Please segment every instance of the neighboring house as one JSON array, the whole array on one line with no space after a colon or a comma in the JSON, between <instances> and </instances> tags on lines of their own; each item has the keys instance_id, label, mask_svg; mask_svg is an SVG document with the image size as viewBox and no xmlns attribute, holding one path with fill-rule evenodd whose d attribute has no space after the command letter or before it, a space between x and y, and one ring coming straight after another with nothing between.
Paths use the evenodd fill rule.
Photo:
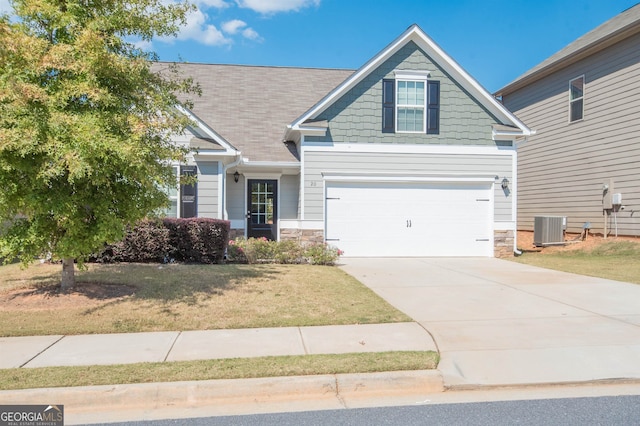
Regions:
<instances>
[{"instance_id":1,"label":"neighboring house","mask_svg":"<svg viewBox=\"0 0 640 426\"><path fill-rule=\"evenodd\" d=\"M518 227L524 230L533 230L535 216L567 216L568 231L579 232L588 221L592 232L615 232L617 226L618 235L640 235L640 6L637 4L583 36L494 94L501 97L503 104L537 132L518 151ZM616 212L613 194L622 195L622 204L625 208Z\"/></svg>"},{"instance_id":2,"label":"neighboring house","mask_svg":"<svg viewBox=\"0 0 640 426\"><path fill-rule=\"evenodd\" d=\"M187 112L198 125L176 141L197 150L182 171L198 175L197 187L184 187L174 193L174 215L230 219L233 236L325 242L344 250L346 256L501 256L513 254L516 223L516 147L531 131L488 93L419 28L414 25L357 71L220 65L180 64L181 72L201 83L202 95Z\"/></svg>"}]
</instances>

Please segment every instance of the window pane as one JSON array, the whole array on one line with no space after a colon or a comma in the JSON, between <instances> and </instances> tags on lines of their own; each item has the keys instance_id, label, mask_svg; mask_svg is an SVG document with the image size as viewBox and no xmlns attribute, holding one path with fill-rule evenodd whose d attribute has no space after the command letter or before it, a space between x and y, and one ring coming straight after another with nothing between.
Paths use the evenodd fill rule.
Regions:
<instances>
[{"instance_id":1,"label":"window pane","mask_svg":"<svg viewBox=\"0 0 640 426\"><path fill-rule=\"evenodd\" d=\"M423 105L425 100L425 96L424 92L425 92L424 86L424 82L417 82L416 85L416 100L415 105Z\"/></svg>"},{"instance_id":2,"label":"window pane","mask_svg":"<svg viewBox=\"0 0 640 426\"><path fill-rule=\"evenodd\" d=\"M581 98L580 100L574 101L571 102L571 113L570 111L571 116L570 120L573 121L581 120L583 117L583 101Z\"/></svg>"},{"instance_id":3,"label":"window pane","mask_svg":"<svg viewBox=\"0 0 640 426\"><path fill-rule=\"evenodd\" d=\"M400 131L407 131L407 117L406 119L407 112L407 108L400 108L399 107L397 116L398 116L397 130Z\"/></svg>"},{"instance_id":4,"label":"window pane","mask_svg":"<svg viewBox=\"0 0 640 426\"><path fill-rule=\"evenodd\" d=\"M398 81L398 99L397 103L400 105L406 105L407 101L407 86L406 82L402 81Z\"/></svg>"},{"instance_id":5,"label":"window pane","mask_svg":"<svg viewBox=\"0 0 640 426\"><path fill-rule=\"evenodd\" d=\"M169 208L165 213L166 217L173 218L177 218L178 214L178 204L177 199L173 199L170 203L171 203Z\"/></svg>"},{"instance_id":6,"label":"window pane","mask_svg":"<svg viewBox=\"0 0 640 426\"><path fill-rule=\"evenodd\" d=\"M584 91L584 79L585 78L581 77L571 81L571 100L577 99L583 97Z\"/></svg>"}]
</instances>

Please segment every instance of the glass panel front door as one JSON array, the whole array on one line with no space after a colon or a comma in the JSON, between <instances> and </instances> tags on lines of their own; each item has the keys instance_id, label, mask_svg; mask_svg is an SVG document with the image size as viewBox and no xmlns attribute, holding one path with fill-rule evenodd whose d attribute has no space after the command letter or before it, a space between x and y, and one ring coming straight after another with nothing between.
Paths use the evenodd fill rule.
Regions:
<instances>
[{"instance_id":1,"label":"glass panel front door","mask_svg":"<svg viewBox=\"0 0 640 426\"><path fill-rule=\"evenodd\" d=\"M250 179L248 182L248 189L247 234L248 238L257 238L264 237L270 240L277 240L277 180L264 180Z\"/></svg>"}]
</instances>

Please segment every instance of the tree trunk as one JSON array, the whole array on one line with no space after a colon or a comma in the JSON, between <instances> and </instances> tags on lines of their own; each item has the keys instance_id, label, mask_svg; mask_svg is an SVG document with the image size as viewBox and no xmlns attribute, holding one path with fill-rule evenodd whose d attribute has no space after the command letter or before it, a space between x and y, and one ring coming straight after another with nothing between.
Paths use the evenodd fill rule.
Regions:
<instances>
[{"instance_id":1,"label":"tree trunk","mask_svg":"<svg viewBox=\"0 0 640 426\"><path fill-rule=\"evenodd\" d=\"M75 287L75 267L73 258L64 258L62 264L63 265L61 281L61 289L63 292L67 292Z\"/></svg>"}]
</instances>

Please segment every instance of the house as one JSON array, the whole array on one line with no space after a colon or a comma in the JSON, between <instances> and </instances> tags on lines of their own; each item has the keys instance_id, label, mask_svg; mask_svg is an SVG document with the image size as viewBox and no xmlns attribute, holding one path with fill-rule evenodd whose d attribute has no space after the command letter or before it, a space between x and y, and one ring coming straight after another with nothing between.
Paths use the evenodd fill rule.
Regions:
<instances>
[{"instance_id":1,"label":"house","mask_svg":"<svg viewBox=\"0 0 640 426\"><path fill-rule=\"evenodd\" d=\"M567 231L580 233L583 226L590 227L592 232L636 236L640 236L640 95L640 4L625 11L581 37L497 92L504 105L537 132L518 151L518 227L524 230L532 230L536 216L565 216L567 220Z\"/></svg>"},{"instance_id":2,"label":"house","mask_svg":"<svg viewBox=\"0 0 640 426\"><path fill-rule=\"evenodd\" d=\"M515 248L516 176L516 148L532 132L446 54L415 24L356 71L342 70L190 64L180 64L181 72L199 82L203 91L190 110L182 109L195 123L186 134L176 138L176 142L194 149L188 163L175 168L177 172L197 174L197 185L173 191L173 215L230 219L233 236L327 242L343 250L347 256L510 256Z\"/></svg>"}]
</instances>

